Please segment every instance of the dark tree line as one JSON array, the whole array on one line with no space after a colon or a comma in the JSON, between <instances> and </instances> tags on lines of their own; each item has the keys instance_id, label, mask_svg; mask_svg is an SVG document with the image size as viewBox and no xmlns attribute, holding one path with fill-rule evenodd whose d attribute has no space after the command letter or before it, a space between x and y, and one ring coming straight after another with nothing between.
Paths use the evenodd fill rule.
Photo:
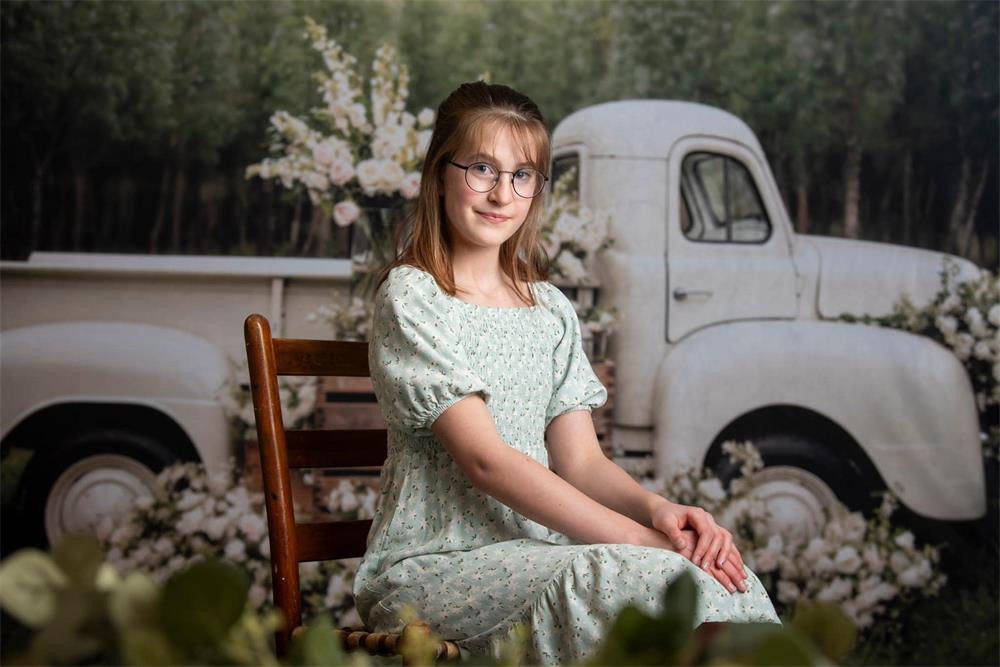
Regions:
<instances>
[{"instance_id":1,"label":"dark tree line","mask_svg":"<svg viewBox=\"0 0 1000 667\"><path fill-rule=\"evenodd\" d=\"M311 74L323 65L303 36L306 14L318 20L367 69L380 42L392 42L411 71L410 110L434 106L458 83L484 75L521 89L537 100L552 127L574 109L607 100L629 98L687 99L724 107L747 120L761 139L799 231L873 239L948 250L993 268L997 262L998 180L998 5L993 2L561 2L6 2L0 5L0 97L3 185L0 249L4 258L24 258L31 250L290 255L344 254L344 235L313 235L316 226L330 224L299 194L242 174L246 166L268 155L268 117L280 108L303 118L320 102Z\"/></svg>"}]
</instances>

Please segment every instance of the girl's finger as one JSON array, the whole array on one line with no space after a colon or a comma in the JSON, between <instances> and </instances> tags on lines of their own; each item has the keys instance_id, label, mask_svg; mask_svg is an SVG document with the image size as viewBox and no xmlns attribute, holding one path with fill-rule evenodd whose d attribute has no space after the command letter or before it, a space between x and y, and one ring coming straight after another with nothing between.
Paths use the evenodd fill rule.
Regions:
<instances>
[{"instance_id":1,"label":"girl's finger","mask_svg":"<svg viewBox=\"0 0 1000 667\"><path fill-rule=\"evenodd\" d=\"M720 531L715 531L712 541L701 562L700 566L707 570L709 566L718 567L718 562L724 541L724 536Z\"/></svg>"},{"instance_id":2,"label":"girl's finger","mask_svg":"<svg viewBox=\"0 0 1000 667\"><path fill-rule=\"evenodd\" d=\"M746 574L742 569L738 568L733 560L727 560L726 564L721 569L737 587L741 592L746 592L747 588L746 580Z\"/></svg>"},{"instance_id":3,"label":"girl's finger","mask_svg":"<svg viewBox=\"0 0 1000 667\"><path fill-rule=\"evenodd\" d=\"M730 533L724 529L722 529L723 543L718 554L717 564L720 568L725 565L729 557L729 555L733 545L732 537Z\"/></svg>"},{"instance_id":4,"label":"girl's finger","mask_svg":"<svg viewBox=\"0 0 1000 667\"><path fill-rule=\"evenodd\" d=\"M734 593L739 589L725 570L709 565L707 572L717 579L730 593Z\"/></svg>"}]
</instances>

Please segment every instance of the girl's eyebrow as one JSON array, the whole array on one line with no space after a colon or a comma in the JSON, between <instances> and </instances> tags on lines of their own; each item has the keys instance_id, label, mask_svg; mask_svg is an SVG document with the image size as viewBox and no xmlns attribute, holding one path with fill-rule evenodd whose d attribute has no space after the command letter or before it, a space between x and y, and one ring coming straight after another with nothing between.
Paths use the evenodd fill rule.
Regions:
<instances>
[{"instance_id":1,"label":"girl's eyebrow","mask_svg":"<svg viewBox=\"0 0 1000 667\"><path fill-rule=\"evenodd\" d=\"M498 164L498 162L494 156L479 152L472 155L469 159L474 161L483 160L491 162L493 164ZM518 164L517 167L533 167L532 163L525 161Z\"/></svg>"}]
</instances>

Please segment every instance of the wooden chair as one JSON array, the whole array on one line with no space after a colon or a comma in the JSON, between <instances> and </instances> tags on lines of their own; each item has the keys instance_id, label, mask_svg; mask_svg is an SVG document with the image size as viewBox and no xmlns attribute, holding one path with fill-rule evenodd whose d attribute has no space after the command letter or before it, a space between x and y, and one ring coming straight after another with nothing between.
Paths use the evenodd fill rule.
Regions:
<instances>
[{"instance_id":1,"label":"wooden chair","mask_svg":"<svg viewBox=\"0 0 1000 667\"><path fill-rule=\"evenodd\" d=\"M276 635L276 648L279 656L287 653L291 639L303 631L298 565L302 562L359 557L364 555L371 520L295 523L289 468L329 468L340 469L381 467L387 455L386 429L346 430L286 430L283 426L277 376L318 376L369 377L366 342L272 338L268 320L260 314L252 314L245 320L244 331L262 471L272 564L272 577L275 605L282 610L287 623ZM424 622L408 624L402 633L371 633L364 629L337 629L346 650L365 649L372 655L396 655L402 638L412 633L428 635L430 630ZM440 641L437 647L437 660L452 660L460 657L457 645L450 641Z\"/></svg>"}]
</instances>

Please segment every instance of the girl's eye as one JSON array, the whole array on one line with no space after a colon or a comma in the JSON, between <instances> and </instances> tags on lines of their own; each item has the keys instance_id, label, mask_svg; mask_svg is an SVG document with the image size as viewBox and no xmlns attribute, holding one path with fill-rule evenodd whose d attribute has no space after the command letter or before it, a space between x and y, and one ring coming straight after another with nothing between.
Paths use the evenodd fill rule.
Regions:
<instances>
[{"instance_id":1,"label":"girl's eye","mask_svg":"<svg viewBox=\"0 0 1000 667\"><path fill-rule=\"evenodd\" d=\"M526 182L532 179L533 171L528 169L522 169L515 172L514 177L517 181Z\"/></svg>"},{"instance_id":2,"label":"girl's eye","mask_svg":"<svg viewBox=\"0 0 1000 667\"><path fill-rule=\"evenodd\" d=\"M469 168L477 175L484 176L491 176L495 175L496 171L491 165L484 163L476 163Z\"/></svg>"}]
</instances>

